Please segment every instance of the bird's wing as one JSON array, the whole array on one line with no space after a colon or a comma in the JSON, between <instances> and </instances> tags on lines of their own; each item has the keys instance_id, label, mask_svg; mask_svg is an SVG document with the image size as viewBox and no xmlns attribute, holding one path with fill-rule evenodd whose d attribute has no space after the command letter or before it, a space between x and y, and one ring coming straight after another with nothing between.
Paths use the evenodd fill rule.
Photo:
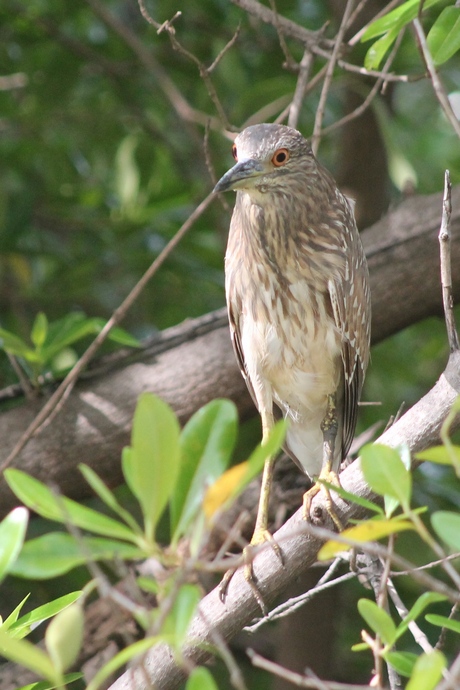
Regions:
<instances>
[{"instance_id":1,"label":"bird's wing","mask_svg":"<svg viewBox=\"0 0 460 690\"><path fill-rule=\"evenodd\" d=\"M329 280L328 287L335 323L342 337L342 349L341 354L343 366L344 382L344 396L342 458L346 457L352 442L356 425L359 400L369 357L370 317L370 303L366 264L365 264L360 241L357 241L357 253L351 261L344 280Z\"/></svg>"},{"instance_id":2,"label":"bird's wing","mask_svg":"<svg viewBox=\"0 0 460 690\"><path fill-rule=\"evenodd\" d=\"M228 306L228 315L232 346L242 375L246 383L248 389L255 404L258 410L258 405L252 384L249 377L241 343L239 323L237 318L232 308L231 303Z\"/></svg>"}]
</instances>

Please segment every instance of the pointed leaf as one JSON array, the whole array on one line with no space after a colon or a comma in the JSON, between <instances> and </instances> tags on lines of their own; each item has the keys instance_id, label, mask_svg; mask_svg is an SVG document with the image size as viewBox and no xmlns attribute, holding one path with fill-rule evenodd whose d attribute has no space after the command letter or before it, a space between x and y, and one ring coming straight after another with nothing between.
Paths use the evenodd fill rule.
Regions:
<instances>
[{"instance_id":1,"label":"pointed leaf","mask_svg":"<svg viewBox=\"0 0 460 690\"><path fill-rule=\"evenodd\" d=\"M22 507L17 507L10 512L0 523L0 582L11 569L19 554L23 545L28 523L28 512L26 508Z\"/></svg>"},{"instance_id":2,"label":"pointed leaf","mask_svg":"<svg viewBox=\"0 0 460 690\"><path fill-rule=\"evenodd\" d=\"M427 461L439 464L450 465L456 465L452 458L449 450L443 445L438 445L422 451L418 452L415 456L418 460ZM453 445L450 450L456 455L456 464L460 466L460 446Z\"/></svg>"},{"instance_id":3,"label":"pointed leaf","mask_svg":"<svg viewBox=\"0 0 460 690\"><path fill-rule=\"evenodd\" d=\"M384 519L376 519L362 522L343 531L341 536L357 542L362 542L375 541L391 534L410 529L414 529L413 524L408 521L393 519L388 520ZM351 546L335 540L330 540L323 545L318 553L318 560L328 560L334 557L338 553L349 550Z\"/></svg>"},{"instance_id":4,"label":"pointed leaf","mask_svg":"<svg viewBox=\"0 0 460 690\"><path fill-rule=\"evenodd\" d=\"M10 332L0 327L0 338L1 346L4 350L13 355L25 357L29 354L34 352L21 338Z\"/></svg>"},{"instance_id":5,"label":"pointed leaf","mask_svg":"<svg viewBox=\"0 0 460 690\"><path fill-rule=\"evenodd\" d=\"M218 686L215 681L210 671L206 667L200 666L193 669L187 680L185 687L185 690L218 690Z\"/></svg>"},{"instance_id":6,"label":"pointed leaf","mask_svg":"<svg viewBox=\"0 0 460 690\"><path fill-rule=\"evenodd\" d=\"M460 551L460 514L448 511L438 511L431 516L431 523L433 528L437 534L449 547L455 551Z\"/></svg>"},{"instance_id":7,"label":"pointed leaf","mask_svg":"<svg viewBox=\"0 0 460 690\"><path fill-rule=\"evenodd\" d=\"M456 6L450 6L443 9L431 28L427 37L428 48L436 66L443 64L453 56L460 48L460 7Z\"/></svg>"},{"instance_id":8,"label":"pointed leaf","mask_svg":"<svg viewBox=\"0 0 460 690\"><path fill-rule=\"evenodd\" d=\"M63 496L57 496L44 484L20 470L9 468L3 473L10 488L21 501L32 510L45 518L65 524L69 520L79 528L109 537L127 540L131 542L135 541L135 537L130 529L123 524L95 510L91 509Z\"/></svg>"},{"instance_id":9,"label":"pointed leaf","mask_svg":"<svg viewBox=\"0 0 460 690\"><path fill-rule=\"evenodd\" d=\"M178 421L170 407L157 397L149 393L145 393L140 396L134 416L131 443L128 453L123 454L123 470L129 487L140 503L144 518L146 537L153 540L156 526L174 490L179 472L180 454L179 438L180 430Z\"/></svg>"},{"instance_id":10,"label":"pointed leaf","mask_svg":"<svg viewBox=\"0 0 460 690\"><path fill-rule=\"evenodd\" d=\"M420 0L409 0L371 23L361 37L361 41L364 42L392 30L399 30L405 25L412 21L416 18L419 11L420 4ZM438 0L425 0L424 5L424 10L440 1Z\"/></svg>"},{"instance_id":11,"label":"pointed leaf","mask_svg":"<svg viewBox=\"0 0 460 690\"><path fill-rule=\"evenodd\" d=\"M135 560L145 556L144 552L134 545L124 542L94 537L85 537L78 541L70 534L59 532L50 532L27 542L11 571L17 577L40 579L46 579L67 573L77 566L86 564L90 560L105 560L110 561L116 558L127 560Z\"/></svg>"},{"instance_id":12,"label":"pointed leaf","mask_svg":"<svg viewBox=\"0 0 460 690\"><path fill-rule=\"evenodd\" d=\"M0 626L5 630L9 630L18 619L19 614L28 598L31 596L29 592L23 599L8 616L3 622Z\"/></svg>"},{"instance_id":13,"label":"pointed leaf","mask_svg":"<svg viewBox=\"0 0 460 690\"><path fill-rule=\"evenodd\" d=\"M17 638L21 638L28 634L33 629L43 622L56 615L61 611L73 604L83 595L83 591L76 591L62 596L34 609L17 620L10 628L12 635Z\"/></svg>"},{"instance_id":14,"label":"pointed leaf","mask_svg":"<svg viewBox=\"0 0 460 690\"><path fill-rule=\"evenodd\" d=\"M45 343L48 331L48 321L46 316L43 312L39 312L36 317L33 325L30 338L32 342L36 348L41 348Z\"/></svg>"},{"instance_id":15,"label":"pointed leaf","mask_svg":"<svg viewBox=\"0 0 460 690\"><path fill-rule=\"evenodd\" d=\"M367 70L373 70L378 69L385 56L397 38L400 31L399 27L395 27L386 33L374 42L367 51L364 61L364 65Z\"/></svg>"},{"instance_id":16,"label":"pointed leaf","mask_svg":"<svg viewBox=\"0 0 460 690\"><path fill-rule=\"evenodd\" d=\"M431 652L422 654L415 663L413 672L405 690L433 690L441 678L443 670L447 667L446 659L443 654L436 649Z\"/></svg>"},{"instance_id":17,"label":"pointed leaf","mask_svg":"<svg viewBox=\"0 0 460 690\"><path fill-rule=\"evenodd\" d=\"M381 638L385 645L392 645L394 641L396 633L396 627L392 619L387 612L381 608L374 602L368 599L360 599L358 602L358 611L372 630Z\"/></svg>"},{"instance_id":18,"label":"pointed leaf","mask_svg":"<svg viewBox=\"0 0 460 690\"><path fill-rule=\"evenodd\" d=\"M395 449L389 447L381 444L368 444L362 448L360 453L362 470L365 478L370 487L379 494L385 496L389 496L397 500L405 509L409 509L411 496L412 484L410 472L407 470L398 453Z\"/></svg>"},{"instance_id":19,"label":"pointed leaf","mask_svg":"<svg viewBox=\"0 0 460 690\"><path fill-rule=\"evenodd\" d=\"M228 466L236 440L238 419L235 405L227 400L214 400L196 412L183 429L180 440L181 452L181 466L174 493L171 499L171 526L175 541L184 534L188 526L195 516L198 509L202 504L206 489L215 482Z\"/></svg>"},{"instance_id":20,"label":"pointed leaf","mask_svg":"<svg viewBox=\"0 0 460 690\"><path fill-rule=\"evenodd\" d=\"M180 587L174 602L172 609L163 626L162 633L168 636L170 635L174 645L179 650L184 643L191 622L201 598L200 589L197 585L186 584Z\"/></svg>"}]
</instances>

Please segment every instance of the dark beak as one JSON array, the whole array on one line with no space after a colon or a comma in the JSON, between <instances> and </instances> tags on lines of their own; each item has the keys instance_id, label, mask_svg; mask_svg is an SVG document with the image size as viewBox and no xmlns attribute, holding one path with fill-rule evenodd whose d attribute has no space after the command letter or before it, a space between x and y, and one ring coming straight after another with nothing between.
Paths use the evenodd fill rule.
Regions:
<instances>
[{"instance_id":1,"label":"dark beak","mask_svg":"<svg viewBox=\"0 0 460 690\"><path fill-rule=\"evenodd\" d=\"M237 183L251 178L258 177L265 171L260 161L249 159L237 163L222 177L216 185L213 191L215 193L224 192L233 189L243 188L245 186Z\"/></svg>"}]
</instances>

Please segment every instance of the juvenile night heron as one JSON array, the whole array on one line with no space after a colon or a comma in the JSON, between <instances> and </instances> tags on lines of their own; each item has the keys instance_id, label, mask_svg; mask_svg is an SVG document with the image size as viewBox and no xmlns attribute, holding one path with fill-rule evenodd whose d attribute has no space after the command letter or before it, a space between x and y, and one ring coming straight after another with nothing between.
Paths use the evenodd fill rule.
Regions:
<instances>
[{"instance_id":1,"label":"juvenile night heron","mask_svg":"<svg viewBox=\"0 0 460 690\"><path fill-rule=\"evenodd\" d=\"M351 205L340 191L331 175L315 158L309 144L298 131L283 125L261 124L249 127L236 137L232 153L237 162L218 182L215 191L237 190L236 202L231 222L225 262L227 304L233 347L242 373L261 416L264 441L277 418L282 415L290 420L284 449L312 480L334 478L351 445L356 424L357 407L369 358L370 324L370 296L367 265ZM274 457L265 464L256 525L251 544L255 545L271 539L267 529L269 492L272 479ZM304 503L306 518L311 494L307 492Z\"/></svg>"}]
</instances>

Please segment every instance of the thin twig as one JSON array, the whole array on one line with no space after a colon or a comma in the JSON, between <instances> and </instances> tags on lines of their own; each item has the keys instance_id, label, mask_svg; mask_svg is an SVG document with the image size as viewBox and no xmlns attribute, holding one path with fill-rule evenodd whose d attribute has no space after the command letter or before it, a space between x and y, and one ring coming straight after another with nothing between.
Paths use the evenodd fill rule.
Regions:
<instances>
[{"instance_id":1,"label":"thin twig","mask_svg":"<svg viewBox=\"0 0 460 690\"><path fill-rule=\"evenodd\" d=\"M118 325L160 267L190 229L214 199L214 195L210 193L196 208L160 253L120 305L114 312L103 328L53 394L26 430L0 468L2 472L14 459L32 437L40 428L54 410L56 406L75 384L80 373L87 365L107 337L114 326Z\"/></svg>"},{"instance_id":2,"label":"thin twig","mask_svg":"<svg viewBox=\"0 0 460 690\"><path fill-rule=\"evenodd\" d=\"M451 353L459 349L459 340L455 322L453 298L451 263L451 213L452 209L451 196L451 184L449 171L445 170L445 176L442 217L440 229L438 237L440 246L440 260L442 292L444 313L449 345Z\"/></svg>"},{"instance_id":3,"label":"thin twig","mask_svg":"<svg viewBox=\"0 0 460 690\"><path fill-rule=\"evenodd\" d=\"M340 26L335 39L334 46L327 68L325 77L317 109L311 143L313 153L316 154L319 146L321 136L321 132L327 98L332 81L334 70L337 62L344 38L345 33L348 27L349 19L353 9L354 0L347 0L347 2Z\"/></svg>"},{"instance_id":4,"label":"thin twig","mask_svg":"<svg viewBox=\"0 0 460 690\"><path fill-rule=\"evenodd\" d=\"M451 105L443 84L438 74L428 47L424 31L419 18L415 18L413 22L414 28L418 39L421 52L431 79L434 91L437 98L445 115L452 126L458 137L460 137L460 123Z\"/></svg>"},{"instance_id":5,"label":"thin twig","mask_svg":"<svg viewBox=\"0 0 460 690\"><path fill-rule=\"evenodd\" d=\"M296 686L302 688L306 688L314 690L322 690L326 687L329 690L372 690L371 686L336 682L331 681L324 682L319 679L305 676L287 669L272 661L265 658L249 647L246 651L254 666L265 670L277 676L286 680Z\"/></svg>"},{"instance_id":6,"label":"thin twig","mask_svg":"<svg viewBox=\"0 0 460 690\"><path fill-rule=\"evenodd\" d=\"M301 62L294 95L289 112L288 125L296 129L300 114L300 111L306 91L307 86L313 62L313 53L306 47Z\"/></svg>"},{"instance_id":7,"label":"thin twig","mask_svg":"<svg viewBox=\"0 0 460 690\"><path fill-rule=\"evenodd\" d=\"M447 627L442 627L438 639L434 648L440 650L444 648L447 631ZM459 604L454 604L452 607L448 617L449 619L455 619L455 615L459 608Z\"/></svg>"},{"instance_id":8,"label":"thin twig","mask_svg":"<svg viewBox=\"0 0 460 690\"><path fill-rule=\"evenodd\" d=\"M411 621L408 626L408 628L412 634L415 641L421 648L426 653L433 651L433 648L425 634L419 627L415 621ZM399 615L403 619L408 615L409 611L401 599L390 577L387 582L388 593Z\"/></svg>"}]
</instances>

